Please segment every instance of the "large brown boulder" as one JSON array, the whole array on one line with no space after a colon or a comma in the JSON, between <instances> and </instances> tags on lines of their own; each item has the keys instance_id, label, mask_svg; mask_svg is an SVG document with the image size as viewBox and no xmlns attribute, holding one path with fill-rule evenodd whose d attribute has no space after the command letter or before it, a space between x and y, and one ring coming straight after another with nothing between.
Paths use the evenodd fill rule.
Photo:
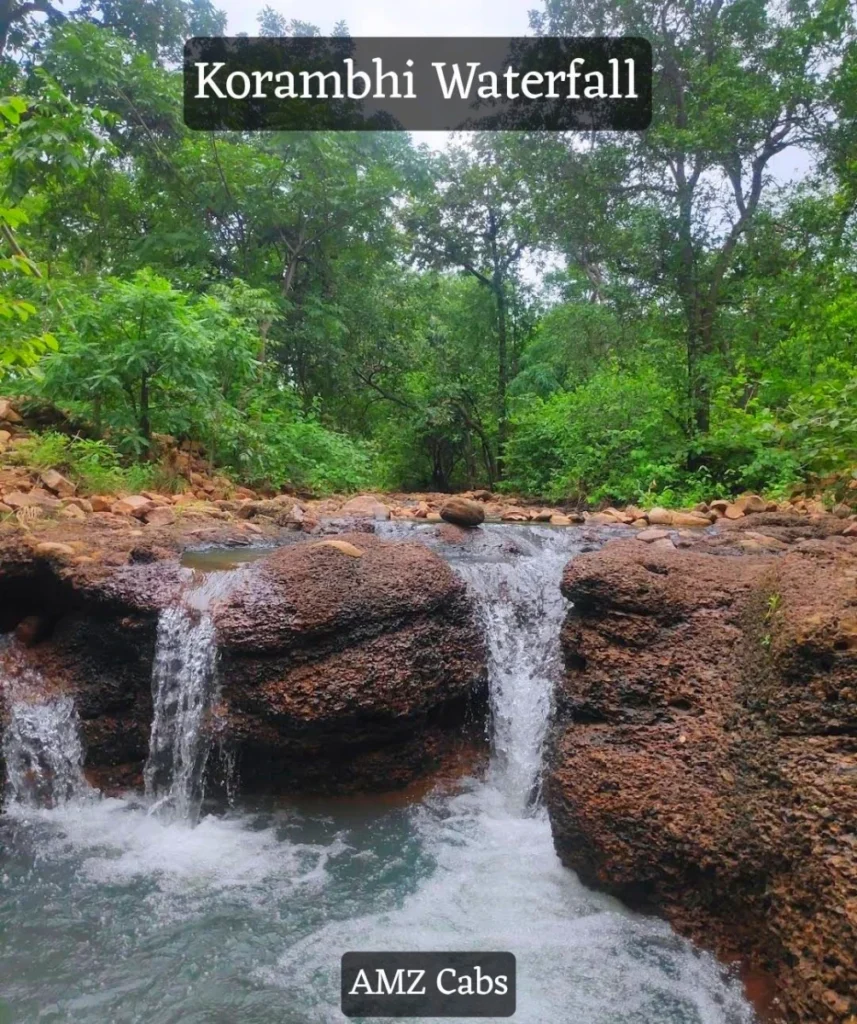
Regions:
<instances>
[{"instance_id":1,"label":"large brown boulder","mask_svg":"<svg viewBox=\"0 0 857 1024\"><path fill-rule=\"evenodd\" d=\"M654 549L630 541L613 544L569 563L562 590L574 604L561 636L568 670L559 691L546 783L546 797L558 854L588 882L636 904L665 913L678 929L727 956L745 957L775 977L784 1016L804 1024L844 1024L857 1010L857 546L830 541L809 540L783 555L736 556Z\"/></svg>"},{"instance_id":2,"label":"large brown boulder","mask_svg":"<svg viewBox=\"0 0 857 1024\"><path fill-rule=\"evenodd\" d=\"M440 510L440 515L443 520L454 525L465 527L476 527L483 523L485 518L485 512L484 507L480 502L459 496L453 496L444 503Z\"/></svg>"},{"instance_id":3,"label":"large brown boulder","mask_svg":"<svg viewBox=\"0 0 857 1024\"><path fill-rule=\"evenodd\" d=\"M250 568L245 579L218 611L216 621L222 669L225 735L240 751L242 780L249 786L322 789L349 788L385 788L405 782L436 759L447 739L456 739L468 711L484 702L485 658L482 639L465 586L444 561L421 544L385 542L366 534L347 534L332 540L301 544L279 551Z\"/></svg>"}]
</instances>

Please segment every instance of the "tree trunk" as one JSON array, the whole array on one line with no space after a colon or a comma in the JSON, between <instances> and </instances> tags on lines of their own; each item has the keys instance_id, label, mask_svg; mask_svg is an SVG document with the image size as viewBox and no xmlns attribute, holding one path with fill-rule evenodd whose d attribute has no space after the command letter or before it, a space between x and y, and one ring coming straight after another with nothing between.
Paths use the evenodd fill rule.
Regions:
<instances>
[{"instance_id":1,"label":"tree trunk","mask_svg":"<svg viewBox=\"0 0 857 1024\"><path fill-rule=\"evenodd\" d=\"M507 417L507 394L509 371L507 337L507 309L506 298L502 279L495 274L494 287L497 309L498 349L498 392L497 396L498 438L496 466L497 480L502 479L504 475L505 459L505 448L508 430Z\"/></svg>"},{"instance_id":2,"label":"tree trunk","mask_svg":"<svg viewBox=\"0 0 857 1024\"><path fill-rule=\"evenodd\" d=\"M147 442L151 440L151 431L149 401L149 381L148 376L144 374L141 379L140 396L140 407L139 424L141 433Z\"/></svg>"}]
</instances>

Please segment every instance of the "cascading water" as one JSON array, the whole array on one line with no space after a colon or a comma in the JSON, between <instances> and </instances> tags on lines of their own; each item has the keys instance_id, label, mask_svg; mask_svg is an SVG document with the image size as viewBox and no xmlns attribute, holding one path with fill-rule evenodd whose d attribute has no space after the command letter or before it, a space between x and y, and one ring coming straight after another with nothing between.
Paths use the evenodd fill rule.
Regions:
<instances>
[{"instance_id":1,"label":"cascading water","mask_svg":"<svg viewBox=\"0 0 857 1024\"><path fill-rule=\"evenodd\" d=\"M489 654L490 695L493 721L491 782L503 792L511 807L521 812L538 805L543 745L550 714L552 692L561 664L559 632L567 606L559 588L562 571L571 554L570 534L544 528L533 528L514 543L518 553L501 561L457 559L456 570L465 578L477 603L477 609L485 628Z\"/></svg>"},{"instance_id":2,"label":"cascading water","mask_svg":"<svg viewBox=\"0 0 857 1024\"><path fill-rule=\"evenodd\" d=\"M90 790L82 772L83 754L78 716L71 697L58 697L41 703L16 703L11 707L10 720L3 737L3 755L6 763L7 785L11 800L23 806L34 807L44 806L55 807L85 795Z\"/></svg>"},{"instance_id":3,"label":"cascading water","mask_svg":"<svg viewBox=\"0 0 857 1024\"><path fill-rule=\"evenodd\" d=\"M79 720L73 699L68 696L51 694L41 676L30 667L14 645L6 644L0 658L0 696L8 709L8 721L3 735L2 752L6 767L6 784L9 803L28 808L44 806L55 807L84 796L91 792L83 774L83 752Z\"/></svg>"},{"instance_id":4,"label":"cascading water","mask_svg":"<svg viewBox=\"0 0 857 1024\"><path fill-rule=\"evenodd\" d=\"M153 715L148 756L144 770L146 796L152 801L151 812L166 808L178 819L195 820L202 802L205 771L212 742L207 720L217 692L217 657L216 632L211 613L212 604L225 596L234 582L236 573L212 573L184 595L181 602L162 611L159 620L153 671Z\"/></svg>"},{"instance_id":5,"label":"cascading water","mask_svg":"<svg viewBox=\"0 0 857 1024\"><path fill-rule=\"evenodd\" d=\"M485 527L461 544L445 542L445 530L379 523L381 536L429 543L463 575L475 596L489 645L494 753L485 779L464 779L454 793L440 791L411 806L342 801L276 811L246 806L222 817L205 816L194 829L177 817L152 816L126 800L90 800L13 818L11 830L0 817L0 860L0 938L0 977L13 979L0 996L0 1019L7 1003L12 1019L100 1024L105 1020L145 1020L148 1024L225 1019L286 1024L339 1023L339 961L344 950L510 950L518 959L518 1024L752 1024L754 1016L737 983L712 957L696 950L660 921L633 915L608 897L587 890L554 854L547 815L538 800L542 747L559 656L558 636L565 605L557 587L564 562L610 534L544 527ZM177 693L202 688L202 702L173 700L194 721L191 737L204 734L205 709L213 698L212 644L204 641L211 595L189 591L181 614L164 621L159 655ZM175 765L182 729L163 745L166 765ZM35 925L48 905L61 908L49 931ZM177 774L168 767L157 785L167 794ZM206 756L193 742L185 765Z\"/></svg>"}]
</instances>

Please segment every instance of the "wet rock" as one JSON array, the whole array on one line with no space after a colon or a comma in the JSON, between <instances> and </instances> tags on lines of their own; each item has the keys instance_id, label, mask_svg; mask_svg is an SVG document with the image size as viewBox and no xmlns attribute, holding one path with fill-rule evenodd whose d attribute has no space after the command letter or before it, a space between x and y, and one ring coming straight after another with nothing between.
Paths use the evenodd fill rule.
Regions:
<instances>
[{"instance_id":1,"label":"wet rock","mask_svg":"<svg viewBox=\"0 0 857 1024\"><path fill-rule=\"evenodd\" d=\"M636 539L650 544L665 539L669 539L670 535L670 531L665 529L657 528L651 528L642 530L636 534Z\"/></svg>"},{"instance_id":2,"label":"wet rock","mask_svg":"<svg viewBox=\"0 0 857 1024\"><path fill-rule=\"evenodd\" d=\"M444 503L440 511L440 515L443 520L454 525L465 527L475 527L484 522L485 514L483 505L476 501L461 497L453 497Z\"/></svg>"},{"instance_id":3,"label":"wet rock","mask_svg":"<svg viewBox=\"0 0 857 1024\"><path fill-rule=\"evenodd\" d=\"M435 760L446 741L455 741L469 707L483 706L485 679L485 651L465 586L444 561L420 544L384 542L369 534L352 534L319 543L299 544L278 551L250 567L244 583L216 610L216 621L221 658L224 737L239 751L242 781L247 787L320 789L355 788L383 789L403 782ZM389 775L399 749L403 755L394 776Z\"/></svg>"},{"instance_id":4,"label":"wet rock","mask_svg":"<svg viewBox=\"0 0 857 1024\"><path fill-rule=\"evenodd\" d=\"M857 618L854 608L857 554L848 541L832 537L804 541L805 549L738 557L654 549L629 540L577 558L565 571L562 590L574 604L561 633L567 672L556 694L557 716L549 747L546 798L558 853L586 882L608 890L636 906L665 914L679 930L727 957L739 956L774 976L788 1019L808 1024L838 1024L857 1012L857 855L850 823L857 819Z\"/></svg>"}]
</instances>

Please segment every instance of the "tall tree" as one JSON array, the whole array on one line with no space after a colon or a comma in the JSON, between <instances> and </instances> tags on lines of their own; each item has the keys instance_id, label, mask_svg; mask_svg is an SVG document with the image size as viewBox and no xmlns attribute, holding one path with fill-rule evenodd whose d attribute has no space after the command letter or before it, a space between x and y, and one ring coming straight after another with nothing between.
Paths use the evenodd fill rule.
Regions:
<instances>
[{"instance_id":1,"label":"tall tree","mask_svg":"<svg viewBox=\"0 0 857 1024\"><path fill-rule=\"evenodd\" d=\"M683 321L688 389L687 427L698 435L707 432L711 424L712 362L727 341L717 329L725 282L731 273L740 240L751 231L772 180L771 161L790 147L811 144L826 101L825 79L837 73L850 18L848 0L816 0L776 5L756 0L547 0L545 11L532 17L536 31L563 34L639 34L652 40L656 60L653 126L644 133L594 141L593 172L603 176L608 153L614 172L601 182L618 200L633 200L633 223L600 225L619 243L613 254L613 271L630 272L677 303ZM579 179L586 156L571 142L566 159L576 169L567 180Z\"/></svg>"},{"instance_id":2,"label":"tall tree","mask_svg":"<svg viewBox=\"0 0 857 1024\"><path fill-rule=\"evenodd\" d=\"M518 286L522 259L535 241L528 184L515 157L516 147L512 136L477 134L469 146L457 146L437 158L430 187L416 200L406 220L414 235L414 254L420 264L438 269L458 269L488 290L494 302L497 363L496 407L498 447L496 463L498 477L502 477L504 449L508 433L507 395L516 353L511 349L509 309L513 291Z\"/></svg>"}]
</instances>

